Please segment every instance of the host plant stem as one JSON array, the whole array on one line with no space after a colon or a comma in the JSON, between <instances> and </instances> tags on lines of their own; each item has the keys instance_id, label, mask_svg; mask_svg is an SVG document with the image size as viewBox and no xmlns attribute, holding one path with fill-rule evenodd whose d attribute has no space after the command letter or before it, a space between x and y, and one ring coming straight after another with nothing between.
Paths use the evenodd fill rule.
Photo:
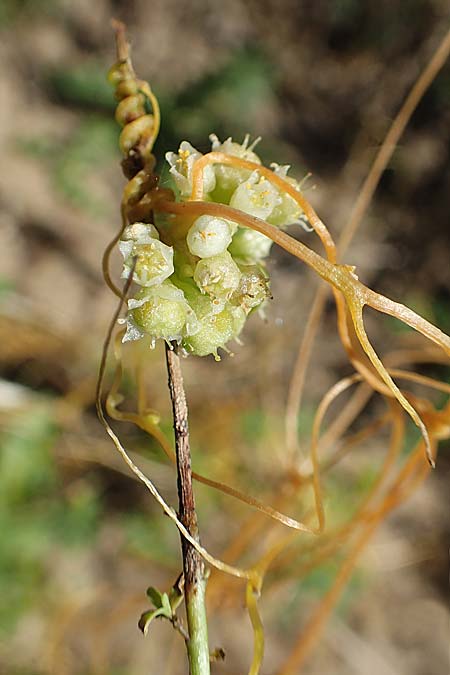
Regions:
<instances>
[{"instance_id":1,"label":"host plant stem","mask_svg":"<svg viewBox=\"0 0 450 675\"><path fill-rule=\"evenodd\" d=\"M179 518L191 535L199 541L198 524L193 490L188 421L188 411L182 376L180 361L175 343L172 347L166 346L166 358L170 396L172 403L177 465L177 481L179 501ZM204 563L195 549L185 538L181 536L184 578L184 591L189 639L186 643L190 670L190 675L210 675L210 666L205 599L206 579Z\"/></svg>"}]
</instances>

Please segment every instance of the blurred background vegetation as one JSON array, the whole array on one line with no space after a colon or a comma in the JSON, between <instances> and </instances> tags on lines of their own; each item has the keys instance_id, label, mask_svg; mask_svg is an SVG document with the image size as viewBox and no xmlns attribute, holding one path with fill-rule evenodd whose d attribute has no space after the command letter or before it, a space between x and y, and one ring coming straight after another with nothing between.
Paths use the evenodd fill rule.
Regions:
<instances>
[{"instance_id":1,"label":"blurred background vegetation","mask_svg":"<svg viewBox=\"0 0 450 675\"><path fill-rule=\"evenodd\" d=\"M180 569L178 533L121 465L97 421L94 409L95 380L105 331L116 302L102 282L100 264L103 249L119 227L118 209L122 186L112 92L105 74L115 57L109 20L113 15L128 22L136 71L151 83L161 102L163 125L155 152L162 164L164 153L186 139L205 152L211 131L223 137L264 136L258 149L264 161L292 164L294 175L313 174L307 194L334 235L342 230L375 153L403 99L449 24L450 12L446 0L338 0L311 3L292 0L152 0L122 1L3 0L0 9L0 132L2 155L0 182L0 625L0 670L11 675L184 673L183 645L166 624L156 622L145 641L135 625L146 604L147 585L171 586ZM449 455L443 446L436 472L407 505L385 524L363 560L305 673L441 674L446 669L448 632L447 584ZM265 322L253 317L233 358L185 360L185 377L190 407L194 468L264 498L283 449L283 411L297 346L318 280L283 251L274 251L270 264L274 297ZM446 331L450 330L449 200L450 170L450 64L443 69L421 103L392 160L346 261L357 265L361 279L371 287L415 308ZM331 563L263 598L262 611L269 638L264 674L272 673L336 570ZM327 388L350 370L336 336L334 308L330 301L317 342L299 422L299 435L307 444L314 408ZM211 621L211 646L222 645L228 657L213 673L246 673L252 637L240 597L231 595ZM247 510L202 486L196 488L204 543L219 555L248 516ZM131 426L123 425L120 435L172 504L176 499L174 475L155 444ZM373 478L371 455L379 449L373 444L361 449L357 473L350 467L326 483L327 493L345 514ZM170 434L170 412L161 347L147 355L149 403L161 412L163 426ZM369 329L382 354L412 338L394 322L378 318ZM433 365L423 372L449 376Z\"/></svg>"}]
</instances>

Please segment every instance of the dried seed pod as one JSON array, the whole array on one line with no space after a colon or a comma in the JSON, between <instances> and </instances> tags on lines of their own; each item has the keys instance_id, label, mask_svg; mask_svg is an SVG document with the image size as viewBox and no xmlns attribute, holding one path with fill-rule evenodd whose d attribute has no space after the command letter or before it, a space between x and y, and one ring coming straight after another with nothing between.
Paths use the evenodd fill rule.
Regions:
<instances>
[{"instance_id":1,"label":"dried seed pod","mask_svg":"<svg viewBox=\"0 0 450 675\"><path fill-rule=\"evenodd\" d=\"M241 274L239 285L237 289L230 298L231 303L240 306L247 314L251 311L262 306L266 299L271 297L270 292L269 279L267 274L260 266L252 265L240 266Z\"/></svg>"}]
</instances>

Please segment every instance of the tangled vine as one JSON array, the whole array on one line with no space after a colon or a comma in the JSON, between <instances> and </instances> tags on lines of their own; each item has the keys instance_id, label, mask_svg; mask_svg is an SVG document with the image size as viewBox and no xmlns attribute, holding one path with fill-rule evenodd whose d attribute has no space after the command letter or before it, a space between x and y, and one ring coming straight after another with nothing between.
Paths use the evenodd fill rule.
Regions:
<instances>
[{"instance_id":1,"label":"tangled vine","mask_svg":"<svg viewBox=\"0 0 450 675\"><path fill-rule=\"evenodd\" d=\"M300 532L318 535L302 552L303 558L295 573L300 576L347 544L348 550L337 577L278 673L282 675L297 672L355 565L357 557L383 518L408 496L434 466L438 440L450 436L450 404L439 411L426 399L402 390L394 380L411 381L449 393L450 386L397 367L427 357L425 350L420 357L405 353L387 366L380 360L367 335L362 314L366 306L396 318L419 332L450 357L450 338L412 310L371 290L358 279L355 267L341 263L334 239L303 193L301 183L288 175L288 166L263 166L248 136L242 144L211 136L212 151L203 155L185 140L177 151L165 154L174 186L161 187L152 150L161 124L158 102L148 83L135 77L122 24L115 23L119 59L108 74L117 99L116 120L122 127L119 143L123 156L122 167L127 180L121 203L122 228L106 249L103 262L104 279L120 301L107 338L98 387L98 407L101 420L129 467L147 487L198 554L214 568L247 581L246 604L254 631L254 653L249 675L257 675L263 658L264 636L257 603L267 569L289 569L294 554L291 544ZM106 399L106 411L112 419L134 423L157 439L171 462L176 462L171 444L159 427L159 417L140 396L137 412L121 411L121 343L141 340L151 349L159 339L176 346L188 357L219 356L219 350L228 350L230 341L238 339L250 314L261 313L270 294L270 279L265 263L274 242L312 269L333 291L337 312L337 333L356 372L333 386L318 406L311 438L311 472L305 475L292 465L286 475L286 488L273 507L234 488L193 472L194 478L256 508L255 520L240 532L234 551L244 550L264 515L294 530L271 544L263 555L248 570L233 564L238 552L225 562L211 555L185 527L171 506L165 502L150 479L134 463L106 419L101 403L107 350L112 341L117 365L113 382ZM334 531L326 531L320 478L356 443L366 440L385 426L391 429L389 447L377 478L351 518ZM328 432L328 442L341 436L375 391L387 401L387 411L357 435L341 442L325 464L318 455L327 442L321 431L322 421L333 400L355 385L356 391L335 423L334 434ZM282 511L300 486L312 485L314 508L303 519L293 518ZM403 408L419 429L422 437L399 470L395 471L404 437ZM284 231L296 221L319 237L325 255L320 255ZM110 255L117 245L123 257L123 291L113 282L110 270ZM217 602L222 590L211 581L212 603ZM442 359L433 347L431 359ZM125 326L114 334L117 320ZM121 318L124 302L128 309Z\"/></svg>"}]
</instances>

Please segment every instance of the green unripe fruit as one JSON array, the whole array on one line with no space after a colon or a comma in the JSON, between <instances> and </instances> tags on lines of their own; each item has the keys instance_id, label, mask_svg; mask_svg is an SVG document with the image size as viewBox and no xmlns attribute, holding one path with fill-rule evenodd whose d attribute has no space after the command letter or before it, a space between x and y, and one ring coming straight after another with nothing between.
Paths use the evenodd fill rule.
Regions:
<instances>
[{"instance_id":1,"label":"green unripe fruit","mask_svg":"<svg viewBox=\"0 0 450 675\"><path fill-rule=\"evenodd\" d=\"M237 337L245 324L246 314L241 308L227 305L219 314L207 314L204 318L200 320L200 328L195 334L190 336L183 341L183 345L188 353L199 356L204 356L212 354L219 360L217 349L226 347L227 342Z\"/></svg>"},{"instance_id":2,"label":"green unripe fruit","mask_svg":"<svg viewBox=\"0 0 450 675\"><path fill-rule=\"evenodd\" d=\"M191 280L172 277L174 284L182 290L187 301L198 319L201 320L210 315L220 313L223 309L225 305L225 301L220 300L209 295L201 292L196 284Z\"/></svg>"},{"instance_id":3,"label":"green unripe fruit","mask_svg":"<svg viewBox=\"0 0 450 675\"><path fill-rule=\"evenodd\" d=\"M249 228L239 227L235 235L229 248L230 253L235 257L250 263L260 261L267 257L270 251L273 241L261 233Z\"/></svg>"},{"instance_id":4,"label":"green unripe fruit","mask_svg":"<svg viewBox=\"0 0 450 675\"><path fill-rule=\"evenodd\" d=\"M226 301L237 288L239 284L240 276L240 270L227 250L222 254L200 260L197 265L194 274L194 279L202 293L206 293L219 300Z\"/></svg>"},{"instance_id":5,"label":"green unripe fruit","mask_svg":"<svg viewBox=\"0 0 450 675\"><path fill-rule=\"evenodd\" d=\"M175 273L178 279L192 279L197 261L197 259L190 254L186 246L186 250L179 248L174 248L174 263Z\"/></svg>"},{"instance_id":6,"label":"green unripe fruit","mask_svg":"<svg viewBox=\"0 0 450 675\"><path fill-rule=\"evenodd\" d=\"M171 282L167 281L157 287L149 289L142 289L135 299L129 300L128 305L130 311L128 318L128 330L124 340L131 339L137 339L145 334L150 335L153 340L161 338L167 341L181 341L182 337L198 330L198 323L195 315L186 300L182 291L174 286ZM130 334L133 328L142 334L135 336Z\"/></svg>"}]
</instances>

